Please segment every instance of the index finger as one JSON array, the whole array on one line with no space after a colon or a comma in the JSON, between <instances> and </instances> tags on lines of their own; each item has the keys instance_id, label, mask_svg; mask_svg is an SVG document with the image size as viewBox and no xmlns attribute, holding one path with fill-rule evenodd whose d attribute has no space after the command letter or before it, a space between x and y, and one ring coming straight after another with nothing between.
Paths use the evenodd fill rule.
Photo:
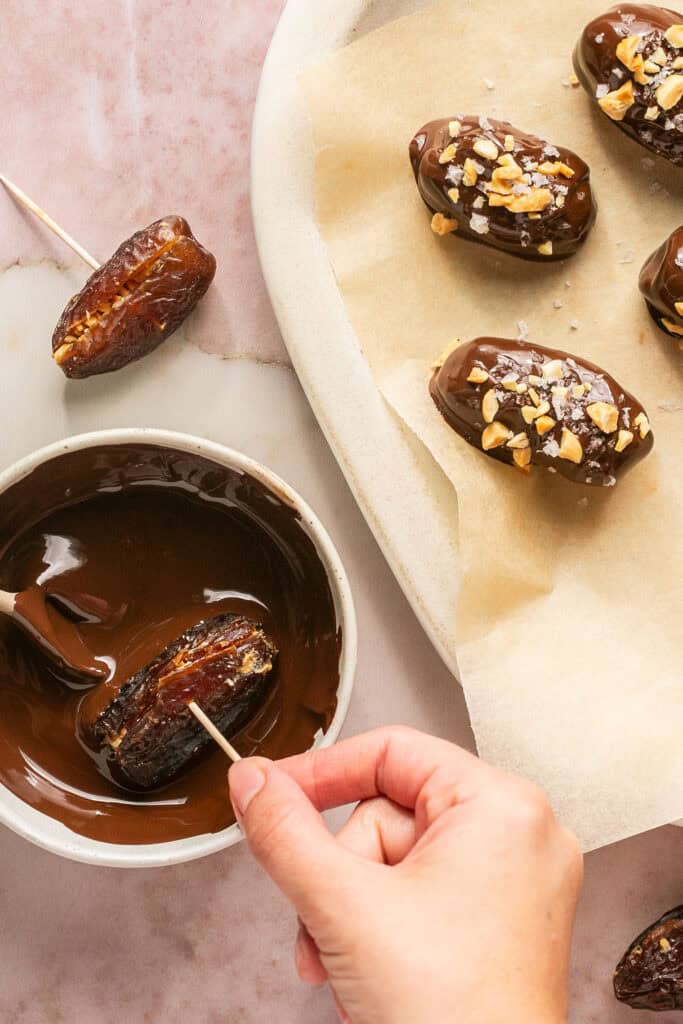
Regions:
<instances>
[{"instance_id":1,"label":"index finger","mask_svg":"<svg viewBox=\"0 0 683 1024\"><path fill-rule=\"evenodd\" d=\"M473 755L456 745L406 727L388 727L371 731L339 742L331 747L287 758L278 763L299 785L319 811L378 796L384 796L403 807L414 810L421 795L431 788L452 787L453 802L460 802L472 794L494 770ZM429 786L430 781L438 782L438 786Z\"/></svg>"}]
</instances>

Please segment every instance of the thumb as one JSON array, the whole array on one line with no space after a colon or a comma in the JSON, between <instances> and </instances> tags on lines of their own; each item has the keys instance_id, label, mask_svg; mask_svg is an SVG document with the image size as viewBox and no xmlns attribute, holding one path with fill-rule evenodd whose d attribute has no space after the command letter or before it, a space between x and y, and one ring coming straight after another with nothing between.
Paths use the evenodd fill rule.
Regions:
<instances>
[{"instance_id":1,"label":"thumb","mask_svg":"<svg viewBox=\"0 0 683 1024\"><path fill-rule=\"evenodd\" d=\"M290 901L301 918L309 925L323 910L333 882L337 909L339 901L339 883L344 879L349 879L354 867L351 856L339 846L327 828L321 816L295 781L272 762L263 758L248 758L231 765L228 777L231 797L237 817L256 859Z\"/></svg>"}]
</instances>

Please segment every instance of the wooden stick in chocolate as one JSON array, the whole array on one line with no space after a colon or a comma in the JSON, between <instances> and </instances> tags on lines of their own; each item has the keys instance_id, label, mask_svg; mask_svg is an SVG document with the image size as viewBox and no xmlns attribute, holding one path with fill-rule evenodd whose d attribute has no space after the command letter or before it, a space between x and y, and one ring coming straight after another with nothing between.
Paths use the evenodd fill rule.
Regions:
<instances>
[{"instance_id":1,"label":"wooden stick in chocolate","mask_svg":"<svg viewBox=\"0 0 683 1024\"><path fill-rule=\"evenodd\" d=\"M42 221L45 225L67 245L89 266L93 269L97 269L101 266L95 259L22 190L5 176L0 173L0 181L16 200Z\"/></svg>"},{"instance_id":2,"label":"wooden stick in chocolate","mask_svg":"<svg viewBox=\"0 0 683 1024\"><path fill-rule=\"evenodd\" d=\"M241 756L224 736L220 732L211 720L199 706L195 701L189 701L188 708L209 734L233 762L241 760Z\"/></svg>"}]
</instances>

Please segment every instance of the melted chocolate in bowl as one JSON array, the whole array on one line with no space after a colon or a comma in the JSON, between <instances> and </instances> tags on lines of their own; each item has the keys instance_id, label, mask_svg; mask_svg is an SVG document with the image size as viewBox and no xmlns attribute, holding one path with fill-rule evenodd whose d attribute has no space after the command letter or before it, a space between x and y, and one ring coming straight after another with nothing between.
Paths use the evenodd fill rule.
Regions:
<instances>
[{"instance_id":1,"label":"melted chocolate in bowl","mask_svg":"<svg viewBox=\"0 0 683 1024\"><path fill-rule=\"evenodd\" d=\"M166 787L144 794L127 791L108 778L104 765L80 742L77 725L79 705L104 706L122 683L192 624L223 612L239 612L261 622L280 650L276 682L264 706L233 740L240 752L276 758L306 750L329 725L336 709L341 636L324 567L295 510L256 479L202 457L155 445L121 444L70 452L44 463L0 496L0 587L14 592L36 585L77 608L94 603L106 611L73 627L107 673L106 683L68 677L12 622L0 621L0 782L22 800L82 835L105 842L134 844L164 842L221 830L235 821L227 794L225 754L214 748Z\"/></svg>"}]
</instances>

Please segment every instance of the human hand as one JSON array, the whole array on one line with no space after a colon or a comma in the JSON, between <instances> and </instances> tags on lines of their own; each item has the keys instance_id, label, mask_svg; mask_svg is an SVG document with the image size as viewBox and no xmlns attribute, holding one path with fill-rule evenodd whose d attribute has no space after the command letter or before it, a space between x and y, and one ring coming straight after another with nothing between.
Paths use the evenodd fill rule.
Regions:
<instances>
[{"instance_id":1,"label":"human hand","mask_svg":"<svg viewBox=\"0 0 683 1024\"><path fill-rule=\"evenodd\" d=\"M362 734L333 746L274 763L262 758L246 759L231 767L229 777L232 802L255 857L293 904L301 923L294 956L300 978L312 984L330 982L341 1021L357 1024L498 1024L560 1024L566 1020L567 976L572 928L582 877L582 859L575 838L556 822L544 794L533 784L495 769L454 745L407 728L393 727ZM328 831L319 811L360 800L336 838Z\"/></svg>"}]
</instances>

